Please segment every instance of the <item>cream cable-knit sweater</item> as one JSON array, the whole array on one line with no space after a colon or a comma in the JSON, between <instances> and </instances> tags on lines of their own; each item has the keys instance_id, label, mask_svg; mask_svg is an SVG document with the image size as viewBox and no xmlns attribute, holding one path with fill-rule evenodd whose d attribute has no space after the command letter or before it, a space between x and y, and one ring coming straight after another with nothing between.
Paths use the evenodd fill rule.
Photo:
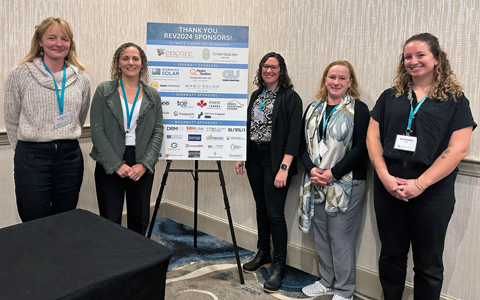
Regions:
<instances>
[{"instance_id":1,"label":"cream cable-knit sweater","mask_svg":"<svg viewBox=\"0 0 480 300\"><path fill-rule=\"evenodd\" d=\"M72 123L54 130L53 118L59 114L59 108L55 88L52 77L45 69L40 59L36 58L33 62L28 62L16 67L9 73L5 87L4 111L6 131L11 145L15 149L18 140L34 142L44 142L61 139L79 139L89 109L90 99L90 81L88 75L74 66L67 64L64 103L64 113L71 112ZM54 74L60 94L62 88L63 70Z\"/></svg>"}]
</instances>

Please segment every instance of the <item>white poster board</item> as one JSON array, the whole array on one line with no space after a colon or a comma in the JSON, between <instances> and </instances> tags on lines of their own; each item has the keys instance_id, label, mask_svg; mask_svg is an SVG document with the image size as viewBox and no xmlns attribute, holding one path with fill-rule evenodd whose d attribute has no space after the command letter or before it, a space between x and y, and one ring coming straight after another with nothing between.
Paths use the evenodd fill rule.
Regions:
<instances>
[{"instance_id":1,"label":"white poster board","mask_svg":"<svg viewBox=\"0 0 480 300\"><path fill-rule=\"evenodd\" d=\"M246 116L248 97L248 26L228 26L160 23L147 23L147 42L146 53L148 61L150 85L161 94L164 123L164 139L159 159L180 160L246 160Z\"/></svg>"}]
</instances>

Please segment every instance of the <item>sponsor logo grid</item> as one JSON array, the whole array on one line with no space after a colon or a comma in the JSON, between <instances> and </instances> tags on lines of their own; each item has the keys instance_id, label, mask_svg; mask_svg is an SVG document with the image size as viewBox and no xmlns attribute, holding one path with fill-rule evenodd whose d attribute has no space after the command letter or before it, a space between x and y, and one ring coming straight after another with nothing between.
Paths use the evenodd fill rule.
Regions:
<instances>
[{"instance_id":1,"label":"sponsor logo grid","mask_svg":"<svg viewBox=\"0 0 480 300\"><path fill-rule=\"evenodd\" d=\"M240 26L196 25L186 24L148 23L160 28L158 32L147 31L147 57L149 65L150 85L158 91L162 98L162 106L164 122L164 139L160 156L163 159L237 160L246 158L246 111L248 104L248 37L248 27ZM232 42L242 40L244 44ZM242 31L242 38L237 37Z\"/></svg>"}]
</instances>

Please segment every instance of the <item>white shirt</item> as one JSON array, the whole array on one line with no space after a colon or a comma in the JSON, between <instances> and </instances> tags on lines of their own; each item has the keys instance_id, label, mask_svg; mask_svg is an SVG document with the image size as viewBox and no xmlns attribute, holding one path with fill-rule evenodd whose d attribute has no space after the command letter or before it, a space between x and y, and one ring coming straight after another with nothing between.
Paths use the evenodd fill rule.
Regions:
<instances>
[{"instance_id":1,"label":"white shirt","mask_svg":"<svg viewBox=\"0 0 480 300\"><path fill-rule=\"evenodd\" d=\"M129 132L134 134L135 133L136 125L143 97L142 97L137 100L131 119ZM122 107L124 120L124 128L126 132L127 130L127 115L125 107L125 102L124 98L120 95ZM133 104L128 103L128 111L130 111L132 107ZM131 146L131 143L127 145Z\"/></svg>"}]
</instances>

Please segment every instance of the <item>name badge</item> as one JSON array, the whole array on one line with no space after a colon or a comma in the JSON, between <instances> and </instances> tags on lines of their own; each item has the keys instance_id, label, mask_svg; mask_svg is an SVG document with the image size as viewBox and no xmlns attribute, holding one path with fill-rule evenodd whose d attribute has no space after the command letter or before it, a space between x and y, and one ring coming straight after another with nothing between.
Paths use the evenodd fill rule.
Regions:
<instances>
[{"instance_id":1,"label":"name badge","mask_svg":"<svg viewBox=\"0 0 480 300\"><path fill-rule=\"evenodd\" d=\"M126 140L125 145L128 146L135 146L135 133L133 132L127 132L126 135Z\"/></svg>"},{"instance_id":2,"label":"name badge","mask_svg":"<svg viewBox=\"0 0 480 300\"><path fill-rule=\"evenodd\" d=\"M401 135L397 135L395 142L394 149L402 150L406 151L415 152L417 141L417 137L413 136Z\"/></svg>"},{"instance_id":3,"label":"name badge","mask_svg":"<svg viewBox=\"0 0 480 300\"><path fill-rule=\"evenodd\" d=\"M324 140L323 139L320 143L320 157L324 158L322 157L328 152L328 148Z\"/></svg>"},{"instance_id":4,"label":"name badge","mask_svg":"<svg viewBox=\"0 0 480 300\"><path fill-rule=\"evenodd\" d=\"M259 110L260 109L254 109L254 117L262 122L264 122L264 112Z\"/></svg>"},{"instance_id":5,"label":"name badge","mask_svg":"<svg viewBox=\"0 0 480 300\"><path fill-rule=\"evenodd\" d=\"M53 118L54 128L57 129L64 126L69 124L72 123L72 120L70 112L69 112L64 113L64 114L56 116Z\"/></svg>"}]
</instances>

